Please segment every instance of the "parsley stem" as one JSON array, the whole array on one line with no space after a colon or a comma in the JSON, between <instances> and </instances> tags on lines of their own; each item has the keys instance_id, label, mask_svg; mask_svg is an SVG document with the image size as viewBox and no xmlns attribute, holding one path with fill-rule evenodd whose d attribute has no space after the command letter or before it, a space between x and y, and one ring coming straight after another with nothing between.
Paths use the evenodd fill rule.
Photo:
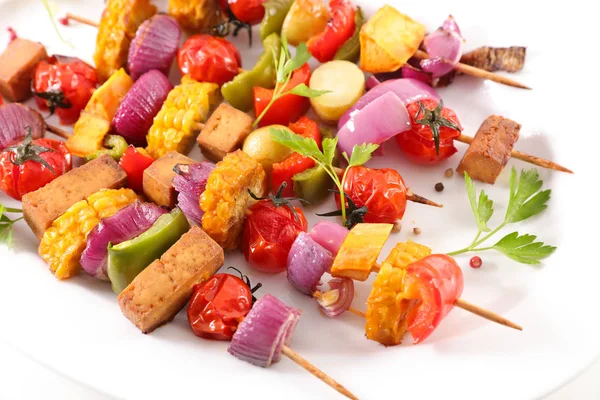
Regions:
<instances>
[{"instance_id":1,"label":"parsley stem","mask_svg":"<svg viewBox=\"0 0 600 400\"><path fill-rule=\"evenodd\" d=\"M349 167L344 170L344 171L342 179L340 185L340 201L342 216L342 221L345 227L346 221L346 211L345 200L344 185L347 174L350 167Z\"/></svg>"},{"instance_id":2,"label":"parsley stem","mask_svg":"<svg viewBox=\"0 0 600 400\"><path fill-rule=\"evenodd\" d=\"M273 95L270 101L260 114L255 120L252 125L252 127L256 127L260 121L276 100L278 97L278 90L279 82L277 82L274 89Z\"/></svg>"},{"instance_id":3,"label":"parsley stem","mask_svg":"<svg viewBox=\"0 0 600 400\"><path fill-rule=\"evenodd\" d=\"M484 242L488 239L494 235L506 225L506 222L504 222L501 224L496 228L490 232L481 239L477 241L471 245L469 247L472 249Z\"/></svg>"}]
</instances>

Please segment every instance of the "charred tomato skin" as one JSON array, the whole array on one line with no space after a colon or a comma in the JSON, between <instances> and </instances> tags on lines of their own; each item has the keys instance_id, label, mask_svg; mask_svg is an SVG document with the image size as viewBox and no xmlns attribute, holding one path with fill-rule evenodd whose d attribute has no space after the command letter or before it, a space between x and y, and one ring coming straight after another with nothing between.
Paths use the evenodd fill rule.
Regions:
<instances>
[{"instance_id":1,"label":"charred tomato skin","mask_svg":"<svg viewBox=\"0 0 600 400\"><path fill-rule=\"evenodd\" d=\"M249 214L245 223L242 238L242 245L245 259L252 267L262 272L277 273L284 271L286 267L288 254L294 241L299 233L307 231L308 223L301 209L294 207L296 215L286 206L276 207L271 200L261 200L253 205L249 210Z\"/></svg>"}]
</instances>

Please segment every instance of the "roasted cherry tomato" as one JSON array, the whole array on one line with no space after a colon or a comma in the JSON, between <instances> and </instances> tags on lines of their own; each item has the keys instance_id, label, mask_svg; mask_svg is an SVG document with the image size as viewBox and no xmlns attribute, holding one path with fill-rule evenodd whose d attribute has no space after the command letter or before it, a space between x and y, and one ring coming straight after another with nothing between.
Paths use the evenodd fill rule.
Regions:
<instances>
[{"instance_id":1,"label":"roasted cherry tomato","mask_svg":"<svg viewBox=\"0 0 600 400\"><path fill-rule=\"evenodd\" d=\"M264 0L229 0L228 3L230 9L236 18L242 22L250 25L254 25L260 23L263 18L265 13L265 9L263 5Z\"/></svg>"},{"instance_id":2,"label":"roasted cherry tomato","mask_svg":"<svg viewBox=\"0 0 600 400\"><path fill-rule=\"evenodd\" d=\"M396 136L396 140L401 149L409 160L419 164L436 164L448 158L458 151L454 146L454 139L460 136L462 128L454 111L451 110L434 100L427 99L419 102L414 102L408 105L407 109L411 118L411 129L401 133ZM432 131L432 126L436 126L439 130L439 153L436 153L435 143Z\"/></svg>"},{"instance_id":3,"label":"roasted cherry tomato","mask_svg":"<svg viewBox=\"0 0 600 400\"><path fill-rule=\"evenodd\" d=\"M310 168L314 167L315 163L311 158L302 156L296 152L281 162L273 164L271 175L271 189L275 191L280 188L283 182L287 182L281 195L285 197L290 197L294 196L293 186L293 182L292 178L298 173L302 172ZM300 118L297 122L290 124L289 127L293 132L301 136L314 139L319 147L321 147L321 139L319 129L316 122L305 116Z\"/></svg>"},{"instance_id":4,"label":"roasted cherry tomato","mask_svg":"<svg viewBox=\"0 0 600 400\"><path fill-rule=\"evenodd\" d=\"M258 270L265 272L276 273L284 271L286 267L288 254L293 243L299 233L307 231L307 221L301 209L293 206L278 196L273 199L264 199L254 204L249 210L249 214L245 222L243 233L243 249L245 257L248 263ZM276 206L275 202L282 202L289 205ZM292 207L296 213L292 212Z\"/></svg>"},{"instance_id":5,"label":"roasted cherry tomato","mask_svg":"<svg viewBox=\"0 0 600 400\"><path fill-rule=\"evenodd\" d=\"M182 74L188 74L194 79L201 82L212 82L221 85L232 80L238 73L238 71L242 64L240 54L235 46L230 42L223 38L213 36L206 34L200 34L189 37L180 49L177 57L179 68Z\"/></svg>"},{"instance_id":6,"label":"roasted cherry tomato","mask_svg":"<svg viewBox=\"0 0 600 400\"><path fill-rule=\"evenodd\" d=\"M349 169L344 183L344 191L352 200L355 204L357 208L366 206L368 210L364 217L364 222L371 223L393 223L403 217L406 207L406 196L407 190L403 178L397 171L388 168L376 169L360 166L356 166ZM336 195L337 206L341 209L339 195Z\"/></svg>"},{"instance_id":7,"label":"roasted cherry tomato","mask_svg":"<svg viewBox=\"0 0 600 400\"><path fill-rule=\"evenodd\" d=\"M309 98L291 94L289 94L277 99L270 107L259 122L259 127L278 124L282 125L286 125L297 120L308 111L310 104ZM269 104L273 98L274 90L260 87L253 87L254 103L254 109L256 117L260 116L264 110ZM308 86L311 75L310 66L306 62L303 66L294 71L289 81L284 90L286 92L303 83Z\"/></svg>"},{"instance_id":8,"label":"roasted cherry tomato","mask_svg":"<svg viewBox=\"0 0 600 400\"><path fill-rule=\"evenodd\" d=\"M6 148L0 152L0 188L8 195L18 200L24 195L40 188L71 169L72 165L71 156L63 142L51 139L32 139L30 132L22 141Z\"/></svg>"},{"instance_id":9,"label":"roasted cherry tomato","mask_svg":"<svg viewBox=\"0 0 600 400\"><path fill-rule=\"evenodd\" d=\"M238 325L250 311L253 301L253 295L247 277L242 276L245 280L230 274L221 273L215 275L203 283L194 286L192 295L187 312L189 323L195 335L208 339L221 340L230 340L235 332ZM259 284L254 290L261 286Z\"/></svg>"},{"instance_id":10,"label":"roasted cherry tomato","mask_svg":"<svg viewBox=\"0 0 600 400\"><path fill-rule=\"evenodd\" d=\"M324 31L308 40L307 45L310 52L314 57L322 63L332 60L340 47L353 35L355 28L355 21L354 23L356 9L352 4L350 0L332 0L329 2L330 16L331 16Z\"/></svg>"},{"instance_id":11,"label":"roasted cherry tomato","mask_svg":"<svg viewBox=\"0 0 600 400\"><path fill-rule=\"evenodd\" d=\"M143 190L143 172L155 161L143 148L137 148L132 145L129 145L119 160L119 164L123 170L127 173L129 187L137 192L141 193Z\"/></svg>"},{"instance_id":12,"label":"roasted cherry tomato","mask_svg":"<svg viewBox=\"0 0 600 400\"><path fill-rule=\"evenodd\" d=\"M86 63L77 58L55 55L37 64L34 74L33 88L37 105L42 110L56 111L61 124L72 124L76 122L92 95L96 87L98 81L95 69Z\"/></svg>"},{"instance_id":13,"label":"roasted cherry tomato","mask_svg":"<svg viewBox=\"0 0 600 400\"><path fill-rule=\"evenodd\" d=\"M440 254L433 254L415 262L407 267L407 273L404 279L405 286L411 292L415 290L420 301L418 305L409 311L407 318L407 326L415 344L424 340L434 331L441 321L452 309L456 301L462 294L464 283L462 271L451 256Z\"/></svg>"},{"instance_id":14,"label":"roasted cherry tomato","mask_svg":"<svg viewBox=\"0 0 600 400\"><path fill-rule=\"evenodd\" d=\"M3 103L3 100L1 95L0 98L0 107Z\"/></svg>"}]
</instances>

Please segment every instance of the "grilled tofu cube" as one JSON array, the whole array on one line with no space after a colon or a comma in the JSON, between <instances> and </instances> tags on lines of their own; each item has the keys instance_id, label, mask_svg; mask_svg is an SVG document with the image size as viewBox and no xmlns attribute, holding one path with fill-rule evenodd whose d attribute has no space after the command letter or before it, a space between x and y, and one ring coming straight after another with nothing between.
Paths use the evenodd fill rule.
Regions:
<instances>
[{"instance_id":1,"label":"grilled tofu cube","mask_svg":"<svg viewBox=\"0 0 600 400\"><path fill-rule=\"evenodd\" d=\"M224 250L202 230L195 225L177 241L171 248L139 274L118 296L118 301L123 314L144 333L148 333L173 319L178 312L185 306L192 294L193 286L205 281L213 275L224 263Z\"/></svg>"},{"instance_id":2,"label":"grilled tofu cube","mask_svg":"<svg viewBox=\"0 0 600 400\"><path fill-rule=\"evenodd\" d=\"M44 233L58 217L65 213L69 207L102 189L118 189L125 184L127 176L118 164L108 155L102 155L94 160L70 171L63 175L58 177L48 184L37 190L23 196L22 205L24 218L38 239L40 239Z\"/></svg>"},{"instance_id":3,"label":"grilled tofu cube","mask_svg":"<svg viewBox=\"0 0 600 400\"><path fill-rule=\"evenodd\" d=\"M518 140L521 125L516 122L501 116L490 116L482 123L460 163L457 169L458 173L462 174L466 171L471 178L490 184L494 184L497 178L507 163L510 158L514 143Z\"/></svg>"},{"instance_id":4,"label":"grilled tofu cube","mask_svg":"<svg viewBox=\"0 0 600 400\"><path fill-rule=\"evenodd\" d=\"M197 162L175 151L172 151L159 158L146 169L143 174L143 190L148 199L160 206L166 206L172 209L175 205L176 197L176 193L171 181L175 175L174 168L176 164L193 164Z\"/></svg>"},{"instance_id":5,"label":"grilled tofu cube","mask_svg":"<svg viewBox=\"0 0 600 400\"><path fill-rule=\"evenodd\" d=\"M251 131L253 120L249 115L223 102L213 113L199 135L197 141L205 157L215 162L221 161L226 154L234 151L241 147L244 141Z\"/></svg>"},{"instance_id":6,"label":"grilled tofu cube","mask_svg":"<svg viewBox=\"0 0 600 400\"><path fill-rule=\"evenodd\" d=\"M5 51L0 56L0 93L8 100L14 102L20 102L27 99L31 96L31 83L37 63L48 57L45 49L42 44L25 39L17 38L10 43Z\"/></svg>"}]
</instances>

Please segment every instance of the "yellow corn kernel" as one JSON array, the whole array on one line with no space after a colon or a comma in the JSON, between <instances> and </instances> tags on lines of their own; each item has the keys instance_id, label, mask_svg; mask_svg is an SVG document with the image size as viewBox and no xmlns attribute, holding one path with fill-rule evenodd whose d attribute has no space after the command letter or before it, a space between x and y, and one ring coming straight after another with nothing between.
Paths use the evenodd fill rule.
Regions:
<instances>
[{"instance_id":1,"label":"yellow corn kernel","mask_svg":"<svg viewBox=\"0 0 600 400\"><path fill-rule=\"evenodd\" d=\"M157 8L152 4L150 0L108 0L99 25L94 56L94 60L99 78L103 82L119 69L126 65L131 38L134 37L139 26L147 19L156 14Z\"/></svg>"},{"instance_id":2,"label":"yellow corn kernel","mask_svg":"<svg viewBox=\"0 0 600 400\"><path fill-rule=\"evenodd\" d=\"M209 0L169 0L168 9L169 14L177 20L181 27L189 31L195 32L215 25L219 22L220 16L217 2Z\"/></svg>"},{"instance_id":3,"label":"yellow corn kernel","mask_svg":"<svg viewBox=\"0 0 600 400\"><path fill-rule=\"evenodd\" d=\"M261 164L242 151L238 150L227 155L220 161L209 175L205 189L200 198L200 207L204 213L202 220L202 226L205 232L225 249L235 249L238 245L243 226L247 209L255 201L249 196L248 189L258 196L263 196L266 190L266 175Z\"/></svg>"},{"instance_id":4,"label":"yellow corn kernel","mask_svg":"<svg viewBox=\"0 0 600 400\"><path fill-rule=\"evenodd\" d=\"M374 223L362 223L354 226L350 232L346 237L334 261L331 271L332 276L337 277L346 277L354 280L365 281L368 277L390 233L393 226L392 224Z\"/></svg>"},{"instance_id":5,"label":"yellow corn kernel","mask_svg":"<svg viewBox=\"0 0 600 400\"><path fill-rule=\"evenodd\" d=\"M388 263L397 268L405 268L409 265L429 255L431 255L432 251L429 247L419 244L410 240L406 242L400 242L394 247L384 262Z\"/></svg>"},{"instance_id":6,"label":"yellow corn kernel","mask_svg":"<svg viewBox=\"0 0 600 400\"><path fill-rule=\"evenodd\" d=\"M220 100L220 93L216 84L197 82L187 75L182 78L181 84L172 89L161 109L155 118L152 126L147 136L148 145L147 150L152 157L158 158L171 151L176 151L183 154L187 154L193 145L195 139L201 128L200 124L207 119L211 110Z\"/></svg>"},{"instance_id":7,"label":"yellow corn kernel","mask_svg":"<svg viewBox=\"0 0 600 400\"><path fill-rule=\"evenodd\" d=\"M113 215L121 208L134 202L137 198L135 192L130 189L104 189L89 196L86 200L82 200L74 204L62 215L55 220L52 225L43 235L38 251L41 256L58 279L66 279L77 273L80 267L79 261L81 254L85 248L87 235L99 223L101 219Z\"/></svg>"}]
</instances>

